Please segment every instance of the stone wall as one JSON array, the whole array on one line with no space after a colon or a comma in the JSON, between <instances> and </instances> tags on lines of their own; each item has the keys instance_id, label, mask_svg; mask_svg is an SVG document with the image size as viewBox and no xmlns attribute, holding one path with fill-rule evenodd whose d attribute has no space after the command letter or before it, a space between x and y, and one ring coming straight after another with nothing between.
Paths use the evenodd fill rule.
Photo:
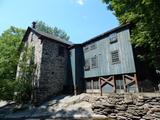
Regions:
<instances>
[{"instance_id":1,"label":"stone wall","mask_svg":"<svg viewBox=\"0 0 160 120\"><path fill-rule=\"evenodd\" d=\"M92 110L97 114L105 115L110 118L114 119L123 120L160 120L160 94L152 93L151 95L135 94L125 93L127 94L112 94L105 96L99 97L97 98L92 106Z\"/></svg>"},{"instance_id":2,"label":"stone wall","mask_svg":"<svg viewBox=\"0 0 160 120\"><path fill-rule=\"evenodd\" d=\"M40 72L39 86L36 91L36 99L40 102L44 101L45 100L50 97L50 96L55 95L63 90L64 83L65 83L66 78L67 54L67 50L66 46L63 45L59 43L52 41L54 42L47 40L43 40L42 43L43 44L42 55L41 65L40 69L41 73ZM62 52L61 50L61 55L59 55L59 47L63 48ZM63 52L64 49L64 54Z\"/></svg>"},{"instance_id":3,"label":"stone wall","mask_svg":"<svg viewBox=\"0 0 160 120\"><path fill-rule=\"evenodd\" d=\"M40 72L40 68L42 56L42 50L43 44L42 44L40 39L39 39L37 35L36 36L33 32L29 32L31 33L29 34L27 40L23 41L24 42L24 46L30 48L30 47L34 47L34 53L35 57L34 62L35 63L37 67L36 66L35 79L33 81L33 85L36 87L40 86L39 85ZM19 66L17 68L17 73L16 77L19 77L21 72ZM20 60L21 60L23 55L23 51L22 51L20 56Z\"/></svg>"},{"instance_id":4,"label":"stone wall","mask_svg":"<svg viewBox=\"0 0 160 120\"><path fill-rule=\"evenodd\" d=\"M48 39L44 38L40 38L35 34L32 32L30 32L27 39L23 42L25 42L25 46L29 48L31 47L34 48L34 64L36 65L35 76L33 80L32 81L32 86L33 90L32 95L32 102L36 104L38 104L44 101L50 97L50 96L55 95L62 91L66 79L67 65L68 54L67 53L67 46L57 42L56 43L53 39L52 41ZM20 76L20 69L18 65L17 72L17 77ZM59 47L63 48L62 52L61 50L61 55L59 55ZM22 50L21 56L23 55L23 51Z\"/></svg>"}]
</instances>

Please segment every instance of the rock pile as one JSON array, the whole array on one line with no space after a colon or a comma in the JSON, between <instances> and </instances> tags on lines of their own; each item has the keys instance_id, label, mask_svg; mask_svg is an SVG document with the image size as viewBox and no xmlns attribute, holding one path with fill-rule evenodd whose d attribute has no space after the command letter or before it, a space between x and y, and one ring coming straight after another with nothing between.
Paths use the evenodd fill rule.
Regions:
<instances>
[{"instance_id":1,"label":"rock pile","mask_svg":"<svg viewBox=\"0 0 160 120\"><path fill-rule=\"evenodd\" d=\"M158 97L149 97L140 95L132 94L111 94L113 95L103 96L96 99L92 106L92 110L93 110L95 114L105 115L106 116L113 119L124 120L160 120L160 96Z\"/></svg>"}]
</instances>

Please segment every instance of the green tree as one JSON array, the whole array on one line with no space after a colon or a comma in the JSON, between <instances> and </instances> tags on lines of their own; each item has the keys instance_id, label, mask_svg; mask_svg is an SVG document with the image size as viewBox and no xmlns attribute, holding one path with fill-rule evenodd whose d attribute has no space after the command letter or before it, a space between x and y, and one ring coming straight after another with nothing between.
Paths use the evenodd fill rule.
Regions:
<instances>
[{"instance_id":1,"label":"green tree","mask_svg":"<svg viewBox=\"0 0 160 120\"><path fill-rule=\"evenodd\" d=\"M4 31L0 37L0 99L13 99L14 85L13 85L16 78L16 74L17 66L19 59L21 48L22 46L21 41L25 32L25 30L21 29L11 26L8 30Z\"/></svg>"},{"instance_id":2,"label":"green tree","mask_svg":"<svg viewBox=\"0 0 160 120\"><path fill-rule=\"evenodd\" d=\"M15 85L14 90L16 94L15 96L14 94L14 100L18 103L23 103L27 102L31 100L32 90L32 81L34 80L35 74L36 64L34 63L35 49L36 48L29 46L31 47L26 46L25 48L24 46L19 62L19 68L20 68L18 72L19 72L19 74L15 82Z\"/></svg>"},{"instance_id":3,"label":"green tree","mask_svg":"<svg viewBox=\"0 0 160 120\"><path fill-rule=\"evenodd\" d=\"M36 21L36 28L37 30L45 32L53 35L60 38L65 40L69 40L69 37L65 31L56 27L51 27L47 25L45 25L47 24L42 21Z\"/></svg>"},{"instance_id":4,"label":"green tree","mask_svg":"<svg viewBox=\"0 0 160 120\"><path fill-rule=\"evenodd\" d=\"M142 59L140 60L144 60L155 66L156 68L160 69L160 14L159 10L160 2L156 0L103 0L104 3L107 4L107 8L112 11L113 11L113 13L118 19L120 23L120 24L124 24L130 22L134 24L134 27L132 28L131 35L132 42L134 46L138 48L142 48L145 50L140 51L138 56Z\"/></svg>"}]
</instances>

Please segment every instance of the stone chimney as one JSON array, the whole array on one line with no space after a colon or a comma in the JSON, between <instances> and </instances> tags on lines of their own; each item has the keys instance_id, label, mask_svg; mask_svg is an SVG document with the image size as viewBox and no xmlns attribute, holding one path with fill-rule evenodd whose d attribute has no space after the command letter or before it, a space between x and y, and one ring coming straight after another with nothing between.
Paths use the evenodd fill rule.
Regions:
<instances>
[{"instance_id":1,"label":"stone chimney","mask_svg":"<svg viewBox=\"0 0 160 120\"><path fill-rule=\"evenodd\" d=\"M36 29L36 22L34 20L32 23L32 28Z\"/></svg>"}]
</instances>

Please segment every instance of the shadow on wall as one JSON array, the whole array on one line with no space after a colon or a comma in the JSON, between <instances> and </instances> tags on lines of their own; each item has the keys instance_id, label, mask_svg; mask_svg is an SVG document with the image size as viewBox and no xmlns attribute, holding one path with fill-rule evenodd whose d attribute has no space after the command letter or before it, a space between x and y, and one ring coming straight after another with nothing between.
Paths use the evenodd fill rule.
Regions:
<instances>
[{"instance_id":1,"label":"shadow on wall","mask_svg":"<svg viewBox=\"0 0 160 120\"><path fill-rule=\"evenodd\" d=\"M63 86L63 90L62 93L65 94L74 94L74 89L73 76L72 70L71 57L70 59L71 54L69 50L67 53L68 54L67 63L67 73L64 88Z\"/></svg>"},{"instance_id":2,"label":"shadow on wall","mask_svg":"<svg viewBox=\"0 0 160 120\"><path fill-rule=\"evenodd\" d=\"M75 50L75 56L76 60L75 58L76 64L76 78L75 76L76 80L75 84L76 83L77 94L79 94L85 92L86 88L85 86L84 71L84 66L85 62L84 58L84 54L82 45L78 45Z\"/></svg>"},{"instance_id":3,"label":"shadow on wall","mask_svg":"<svg viewBox=\"0 0 160 120\"><path fill-rule=\"evenodd\" d=\"M63 93L81 94L79 93L85 92L85 88L84 73L84 68L83 70L84 64L84 57L83 48L82 46L78 44L79 45L75 45L74 48L71 48L68 54L68 58L67 73L68 71L67 75L66 86L65 86L63 91L65 92Z\"/></svg>"}]
</instances>

